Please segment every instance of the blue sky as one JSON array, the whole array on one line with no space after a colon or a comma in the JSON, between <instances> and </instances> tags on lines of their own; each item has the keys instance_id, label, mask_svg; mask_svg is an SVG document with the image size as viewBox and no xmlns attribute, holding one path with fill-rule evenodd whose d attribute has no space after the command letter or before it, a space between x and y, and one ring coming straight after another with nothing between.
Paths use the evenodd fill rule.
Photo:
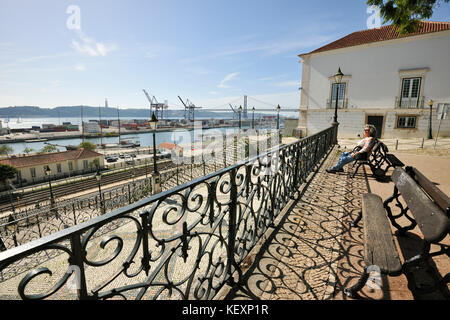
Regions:
<instances>
[{"instance_id":1,"label":"blue sky","mask_svg":"<svg viewBox=\"0 0 450 320\"><path fill-rule=\"evenodd\" d=\"M71 105L102 105L107 97L110 106L125 108L148 107L143 88L160 101L167 100L172 109L182 108L179 96L205 108L228 108L228 103L235 105L243 104L243 95L249 96L249 106L268 108L279 103L283 108L298 108L301 71L298 54L307 52L355 31L366 29L369 16L365 0L328 1L274 0L192 0L147 0L113 1L95 0L48 1L0 0L0 108L15 105L34 105L46 108ZM449 21L450 5L442 3L430 20ZM74 19L74 11L69 11L71 5L79 7L79 20ZM74 22L79 21L80 29L73 29Z\"/></svg>"}]
</instances>

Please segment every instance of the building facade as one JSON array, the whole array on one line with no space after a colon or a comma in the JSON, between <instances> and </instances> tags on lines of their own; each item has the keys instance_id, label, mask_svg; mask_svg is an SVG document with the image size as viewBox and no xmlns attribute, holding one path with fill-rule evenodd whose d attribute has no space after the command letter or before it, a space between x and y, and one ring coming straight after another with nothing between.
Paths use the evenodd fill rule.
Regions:
<instances>
[{"instance_id":1,"label":"building facade","mask_svg":"<svg viewBox=\"0 0 450 320\"><path fill-rule=\"evenodd\" d=\"M50 178L46 175L45 171L48 165L51 171L50 176L52 180L91 172L95 172L99 168L104 168L104 155L91 150L80 148L82 149L72 150L61 152L47 153L27 156L15 157L0 160L0 164L6 164L16 168L19 172L13 181L16 186L22 186L46 181Z\"/></svg>"},{"instance_id":2,"label":"building facade","mask_svg":"<svg viewBox=\"0 0 450 320\"><path fill-rule=\"evenodd\" d=\"M429 22L421 21L418 33L400 37L393 26L384 26L380 28L355 32L311 52L299 55L302 65L302 85L300 105L299 126L303 136L313 134L330 125L333 121L334 112L337 102L339 129L339 137L356 138L361 132L365 123L376 125L379 136L383 138L408 137L426 137L429 129L430 112L429 101L433 101L431 120L433 138L436 133L439 122L436 112L437 108L450 104L450 23L442 22ZM440 136L450 136L450 119L441 120ZM344 75L340 83L336 83L334 75L340 67Z\"/></svg>"}]
</instances>

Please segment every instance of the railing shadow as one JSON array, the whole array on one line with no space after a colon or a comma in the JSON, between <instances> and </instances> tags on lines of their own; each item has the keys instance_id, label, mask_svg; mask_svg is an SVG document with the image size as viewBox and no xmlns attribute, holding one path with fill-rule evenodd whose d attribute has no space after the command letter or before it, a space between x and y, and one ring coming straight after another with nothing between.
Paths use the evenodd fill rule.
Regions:
<instances>
[{"instance_id":1,"label":"railing shadow","mask_svg":"<svg viewBox=\"0 0 450 320\"><path fill-rule=\"evenodd\" d=\"M316 300L331 299L336 291L342 289L344 284L340 284L337 265L343 261L349 271L349 276L355 278L359 276L357 270L362 270L362 240L359 233L355 238L347 238L345 243L340 242L345 234L349 234L349 224L356 215L360 205L360 196L367 191L367 186L362 179L345 179L345 174L330 175L324 172L325 164L336 160L336 152L334 148L319 165L312 176L302 187L294 201L292 209L287 212L261 247L260 251L248 261L249 267L243 275L241 284L231 289L225 299L275 300L273 299ZM356 266L354 257L349 256L356 256Z\"/></svg>"}]
</instances>

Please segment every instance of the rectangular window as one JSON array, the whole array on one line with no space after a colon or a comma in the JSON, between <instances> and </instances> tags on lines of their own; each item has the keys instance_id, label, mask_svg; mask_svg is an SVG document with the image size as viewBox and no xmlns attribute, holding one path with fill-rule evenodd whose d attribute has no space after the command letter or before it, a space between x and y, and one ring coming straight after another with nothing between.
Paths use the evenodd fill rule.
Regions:
<instances>
[{"instance_id":1,"label":"rectangular window","mask_svg":"<svg viewBox=\"0 0 450 320\"><path fill-rule=\"evenodd\" d=\"M419 77L415 77L417 78L404 78L402 82L401 99L401 107L408 108L415 108L417 107L420 94L421 78Z\"/></svg>"},{"instance_id":2,"label":"rectangular window","mask_svg":"<svg viewBox=\"0 0 450 320\"><path fill-rule=\"evenodd\" d=\"M337 96L338 104L338 108L343 108L345 94L346 88L346 83L334 83L332 84L331 93L331 103L330 107L332 108L335 106L336 102L336 98Z\"/></svg>"},{"instance_id":3,"label":"rectangular window","mask_svg":"<svg viewBox=\"0 0 450 320\"><path fill-rule=\"evenodd\" d=\"M400 128L415 128L416 126L416 116L399 116L397 122L397 127Z\"/></svg>"},{"instance_id":4,"label":"rectangular window","mask_svg":"<svg viewBox=\"0 0 450 320\"><path fill-rule=\"evenodd\" d=\"M36 169L34 168L30 168L31 177L34 178L36 177Z\"/></svg>"},{"instance_id":5,"label":"rectangular window","mask_svg":"<svg viewBox=\"0 0 450 320\"><path fill-rule=\"evenodd\" d=\"M338 100L343 100L344 98L345 93L346 83L333 83L332 86L332 98L331 100L335 101L337 92L338 90ZM336 86L339 89L337 90L336 91Z\"/></svg>"},{"instance_id":6,"label":"rectangular window","mask_svg":"<svg viewBox=\"0 0 450 320\"><path fill-rule=\"evenodd\" d=\"M72 171L73 171L73 162L69 161L68 164L69 170Z\"/></svg>"},{"instance_id":7,"label":"rectangular window","mask_svg":"<svg viewBox=\"0 0 450 320\"><path fill-rule=\"evenodd\" d=\"M87 170L88 168L88 160L83 160L83 168Z\"/></svg>"},{"instance_id":8,"label":"rectangular window","mask_svg":"<svg viewBox=\"0 0 450 320\"><path fill-rule=\"evenodd\" d=\"M57 172L60 173L62 172L62 168L61 164L57 164L56 167L57 165Z\"/></svg>"}]
</instances>

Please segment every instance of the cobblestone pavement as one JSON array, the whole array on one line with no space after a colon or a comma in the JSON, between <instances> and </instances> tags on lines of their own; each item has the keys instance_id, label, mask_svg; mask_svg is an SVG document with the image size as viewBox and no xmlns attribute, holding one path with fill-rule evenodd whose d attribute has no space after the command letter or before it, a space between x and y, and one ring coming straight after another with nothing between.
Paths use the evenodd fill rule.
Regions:
<instances>
[{"instance_id":1,"label":"cobblestone pavement","mask_svg":"<svg viewBox=\"0 0 450 320\"><path fill-rule=\"evenodd\" d=\"M364 248L361 222L357 227L350 227L350 223L356 218L361 206L361 196L368 192L375 192L385 198L393 189L393 182L379 183L368 174L358 174L352 179L348 173L352 170L351 165L346 166L344 173L329 174L324 171L337 161L342 149L335 148L316 172L304 190L295 201L292 209L288 211L278 226L262 245L260 250L252 259L253 265L244 273L242 286L234 288L228 293L226 299L251 300L340 300L350 299L343 294L344 289L354 284L362 274L364 265L363 256ZM371 289L367 286L361 291L359 299L382 300L446 299L445 293L438 291L423 295L409 289L405 275L395 277L381 277L381 289ZM417 270L415 277L422 284L433 282L449 272L450 266L448 257L441 257L439 263L439 271L423 274ZM403 257L410 258L413 250L421 247L416 239L396 239L397 247L401 250Z\"/></svg>"},{"instance_id":2,"label":"cobblestone pavement","mask_svg":"<svg viewBox=\"0 0 450 320\"><path fill-rule=\"evenodd\" d=\"M360 199L363 193L374 192L381 195L383 199L392 191L393 186L392 182L380 184L361 172L352 179L349 175L350 166L345 167L346 172L337 174L328 174L324 170L336 162L343 147L333 149L300 189L297 197L292 200L292 206L275 224L272 233L266 235L264 241L244 261L243 285L235 288L226 294L225 299L248 300L337 300L348 299L342 293L343 289L355 283L363 271L363 243L361 226L351 228L350 223L356 217L361 205ZM397 277L382 277L382 290L371 290L365 287L360 295L362 299L380 300L444 299L443 295L437 292L422 297L410 290L405 276ZM20 277L0 284L0 299L9 299L16 294L11 291L17 287ZM124 239L124 248L132 249L136 231L125 226L117 232ZM406 250L417 248L417 242L412 242L407 239L402 239L397 245L402 247L404 257ZM87 272L95 281L112 276L107 273L98 273L95 268L87 268ZM109 256L113 247L107 252L92 251L89 258L97 261ZM48 260L49 270L58 269L64 270L68 268L56 268L53 264L60 264L66 257ZM444 267L443 276L449 271L448 257L443 257ZM73 293L68 294L65 289L60 299L73 299ZM126 285L128 280L123 276L118 281ZM92 247L97 249L99 240L93 241ZM148 293L147 299L159 287ZM410 163L409 159L400 158L406 163ZM178 270L184 270L180 266L172 267ZM420 281L428 281L424 275ZM129 250L123 249L125 257ZM94 284L88 283L90 289ZM164 295L159 298L169 298ZM114 269L121 267L114 265ZM424 162L419 159L418 163Z\"/></svg>"},{"instance_id":3,"label":"cobblestone pavement","mask_svg":"<svg viewBox=\"0 0 450 320\"><path fill-rule=\"evenodd\" d=\"M337 175L330 175L325 172L325 168L336 162L339 153L333 150L318 170L310 182L305 185L293 208L286 215L267 240L262 249L254 258L254 264L244 275L244 286L231 292L227 298L232 299L291 300L321 300L332 299L335 291L337 264L343 250L341 240L343 233L347 231L344 218L352 214L358 204L359 195L366 191L364 179L354 179L350 181Z\"/></svg>"}]
</instances>

